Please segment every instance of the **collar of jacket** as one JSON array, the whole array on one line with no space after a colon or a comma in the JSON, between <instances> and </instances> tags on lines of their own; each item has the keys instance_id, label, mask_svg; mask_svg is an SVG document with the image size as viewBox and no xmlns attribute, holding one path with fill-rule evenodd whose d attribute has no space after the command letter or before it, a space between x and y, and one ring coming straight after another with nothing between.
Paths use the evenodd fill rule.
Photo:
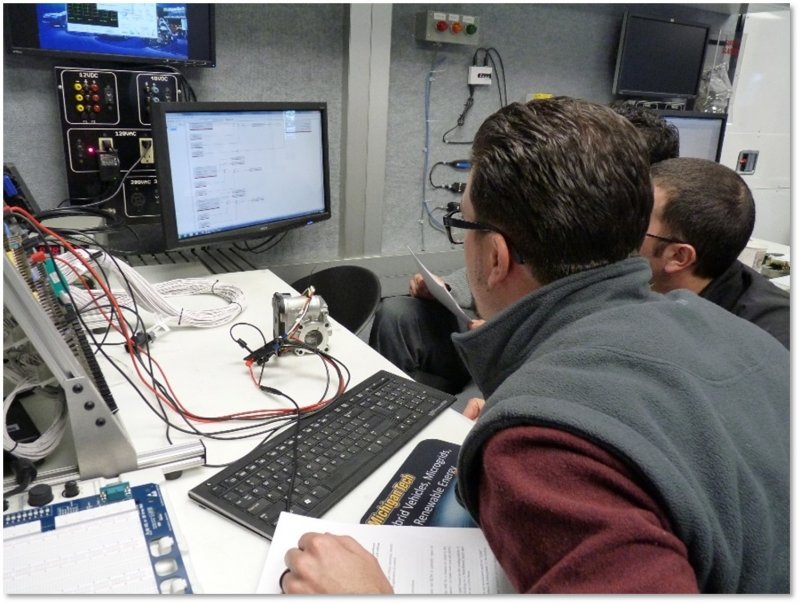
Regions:
<instances>
[{"instance_id":1,"label":"collar of jacket","mask_svg":"<svg viewBox=\"0 0 800 604\"><path fill-rule=\"evenodd\" d=\"M601 267L580 272L551 283L522 298L476 329L452 335L454 344L480 391L487 399L506 378L534 353L543 348L550 337L565 326L612 304L647 300L661 295L652 291L649 284L651 273L647 260L637 256Z\"/></svg>"}]
</instances>

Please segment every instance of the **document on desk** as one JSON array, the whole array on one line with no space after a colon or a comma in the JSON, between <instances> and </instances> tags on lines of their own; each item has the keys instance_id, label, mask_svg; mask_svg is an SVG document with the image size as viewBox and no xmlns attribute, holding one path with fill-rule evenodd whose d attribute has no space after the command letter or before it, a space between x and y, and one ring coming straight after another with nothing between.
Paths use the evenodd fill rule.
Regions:
<instances>
[{"instance_id":1,"label":"document on desk","mask_svg":"<svg viewBox=\"0 0 800 604\"><path fill-rule=\"evenodd\" d=\"M439 282L434 274L430 272L411 249L407 248L417 263L424 280L430 292L434 297L438 301L455 315L459 319L459 323L464 325L468 324L471 319L458 304L446 287Z\"/></svg>"},{"instance_id":2,"label":"document on desk","mask_svg":"<svg viewBox=\"0 0 800 604\"><path fill-rule=\"evenodd\" d=\"M375 556L397 594L447 594L458 595L515 593L479 528L425 527L357 524L333 522L282 512L270 546L256 593L271 594L281 593L278 582L285 568L284 555L291 548L296 546L301 535L307 532L317 532L351 536Z\"/></svg>"}]
</instances>

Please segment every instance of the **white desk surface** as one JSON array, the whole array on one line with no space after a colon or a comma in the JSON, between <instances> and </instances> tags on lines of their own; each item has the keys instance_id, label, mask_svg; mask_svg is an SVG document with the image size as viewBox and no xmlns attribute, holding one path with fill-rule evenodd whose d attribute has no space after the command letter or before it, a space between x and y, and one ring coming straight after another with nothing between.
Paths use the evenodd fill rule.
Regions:
<instances>
[{"instance_id":1,"label":"white desk surface","mask_svg":"<svg viewBox=\"0 0 800 604\"><path fill-rule=\"evenodd\" d=\"M787 261L790 257L790 246L788 245L761 239L751 238L747 244L765 248L767 254L774 255L782 254Z\"/></svg>"},{"instance_id":2,"label":"white desk surface","mask_svg":"<svg viewBox=\"0 0 800 604\"><path fill-rule=\"evenodd\" d=\"M151 354L162 367L173 389L185 407L198 414L218 415L239 411L289 405L256 389L242 360L246 353L228 336L231 324L209 329L177 326L151 344ZM199 593L254 593L270 542L237 524L201 507L188 498L187 491L217 472L220 468L194 468L185 471L180 478L164 482L162 488L176 516L174 520L185 542ZM460 443L473 423L449 408L420 434L327 513L324 517L333 520L358 522L383 487L420 439L435 438ZM139 453L167 447L164 424L155 416L121 376L103 362L103 370L119 407L119 415ZM314 402L323 394L325 372L317 356L290 356L269 360L264 373L264 383L286 392L302 405ZM239 286L246 294L247 309L235 320L251 323L259 327L268 340L272 339L272 297L275 292L294 292L287 284L267 269L215 275L219 282ZM334 320L329 353L346 364L351 373L351 387L381 368L403 375L401 371ZM260 436L247 439L223 442L204 438L208 464L226 464L247 453L259 442ZM224 301L212 296L195 296L181 301L192 308L207 308L212 304L225 305ZM254 329L243 327L234 332L254 349L263 345ZM129 358L120 347L113 347L113 355L133 375ZM145 267L139 271L153 282L162 280L163 272ZM171 430L173 443L197 439ZM205 424L200 429L210 431L232 426L225 424Z\"/></svg>"}]
</instances>

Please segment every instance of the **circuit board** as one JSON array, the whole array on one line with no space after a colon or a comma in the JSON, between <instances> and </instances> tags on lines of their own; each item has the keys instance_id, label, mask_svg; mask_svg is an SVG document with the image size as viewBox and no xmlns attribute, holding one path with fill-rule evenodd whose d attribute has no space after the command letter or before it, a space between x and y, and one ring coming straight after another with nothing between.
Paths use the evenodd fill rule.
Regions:
<instances>
[{"instance_id":1,"label":"circuit board","mask_svg":"<svg viewBox=\"0 0 800 604\"><path fill-rule=\"evenodd\" d=\"M180 551L159 486L151 483L131 487L126 481L101 487L98 494L64 501L40 507L31 507L4 514L4 593L13 594L91 593L124 594L192 593L188 570Z\"/></svg>"}]
</instances>

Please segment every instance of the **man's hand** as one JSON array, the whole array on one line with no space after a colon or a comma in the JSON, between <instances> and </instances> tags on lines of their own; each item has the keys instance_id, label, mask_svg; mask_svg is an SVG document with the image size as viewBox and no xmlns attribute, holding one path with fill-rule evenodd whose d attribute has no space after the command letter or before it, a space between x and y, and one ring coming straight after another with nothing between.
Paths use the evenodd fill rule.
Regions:
<instances>
[{"instance_id":1,"label":"man's hand","mask_svg":"<svg viewBox=\"0 0 800 604\"><path fill-rule=\"evenodd\" d=\"M409 295L417 298L433 300L434 298L427 286L421 273L417 273L411 277L409 284ZM441 277L435 276L436 281L446 288L446 285L444 281Z\"/></svg>"},{"instance_id":2,"label":"man's hand","mask_svg":"<svg viewBox=\"0 0 800 604\"><path fill-rule=\"evenodd\" d=\"M468 401L462 413L464 415L469 419L476 420L481 413L485 404L485 400L481 398L472 398L468 400Z\"/></svg>"},{"instance_id":3,"label":"man's hand","mask_svg":"<svg viewBox=\"0 0 800 604\"><path fill-rule=\"evenodd\" d=\"M484 324L486 321L482 319L473 319L468 322L467 326L468 330L472 330L477 328Z\"/></svg>"},{"instance_id":4,"label":"man's hand","mask_svg":"<svg viewBox=\"0 0 800 604\"><path fill-rule=\"evenodd\" d=\"M288 550L284 558L287 568L281 579L281 589L288 594L393 594L392 587L382 570L376 558L351 537L309 532L301 536L298 542L298 547Z\"/></svg>"}]
</instances>

